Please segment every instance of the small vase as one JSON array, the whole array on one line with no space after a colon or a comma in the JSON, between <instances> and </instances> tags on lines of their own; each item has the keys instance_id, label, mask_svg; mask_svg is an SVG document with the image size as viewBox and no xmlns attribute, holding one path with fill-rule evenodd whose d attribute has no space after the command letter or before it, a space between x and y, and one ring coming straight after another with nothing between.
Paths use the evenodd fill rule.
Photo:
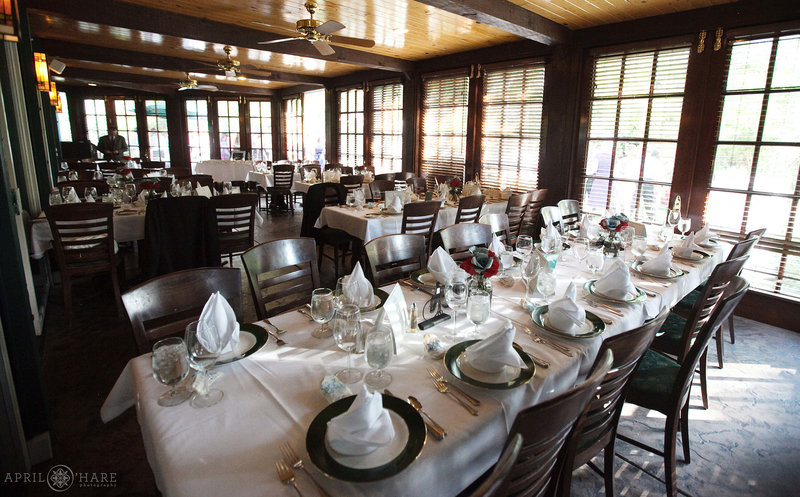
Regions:
<instances>
[{"instance_id":1,"label":"small vase","mask_svg":"<svg viewBox=\"0 0 800 497\"><path fill-rule=\"evenodd\" d=\"M620 251L622 250L621 245L621 240L619 240L615 231L611 231L603 242L603 252L606 257L618 257Z\"/></svg>"},{"instance_id":2,"label":"small vase","mask_svg":"<svg viewBox=\"0 0 800 497\"><path fill-rule=\"evenodd\" d=\"M491 302L493 293L491 281L486 277L482 275L471 275L468 286L468 294L472 294L476 290L480 290L484 291L489 294L490 304Z\"/></svg>"}]
</instances>

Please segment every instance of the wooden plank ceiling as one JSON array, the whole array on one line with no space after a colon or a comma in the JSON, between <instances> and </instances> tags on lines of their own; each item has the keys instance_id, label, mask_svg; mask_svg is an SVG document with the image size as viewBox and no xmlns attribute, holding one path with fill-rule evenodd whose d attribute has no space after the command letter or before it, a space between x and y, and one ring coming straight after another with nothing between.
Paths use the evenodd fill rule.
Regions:
<instances>
[{"instance_id":1,"label":"wooden plank ceiling","mask_svg":"<svg viewBox=\"0 0 800 497\"><path fill-rule=\"evenodd\" d=\"M66 2L59 0L27 0L31 29L49 59L57 58L68 64L61 81L68 84L92 83L136 88L163 93L176 92L187 71L201 84L215 85L222 91L262 94L300 84L323 86L331 78L367 69L385 70L388 76L413 70L415 61L526 39L550 45L567 42L571 30L725 3L733 0L537 0L320 0L314 19L337 21L346 26L335 35L374 40L372 48L331 42L335 54L322 56L307 40L294 40L264 45L257 42L278 40L296 35L295 21L310 18L302 0L85 0ZM225 57L223 46L232 45L232 57L240 62L241 78L226 78L215 62Z\"/></svg>"}]
</instances>

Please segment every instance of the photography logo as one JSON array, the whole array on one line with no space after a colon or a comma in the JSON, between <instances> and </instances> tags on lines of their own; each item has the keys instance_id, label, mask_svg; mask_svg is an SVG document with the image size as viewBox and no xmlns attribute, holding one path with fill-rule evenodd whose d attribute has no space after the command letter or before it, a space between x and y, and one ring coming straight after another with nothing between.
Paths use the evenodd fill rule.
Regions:
<instances>
[{"instance_id":1,"label":"photography logo","mask_svg":"<svg viewBox=\"0 0 800 497\"><path fill-rule=\"evenodd\" d=\"M71 487L75 480L73 471L67 465L56 465L50 469L47 475L47 483L50 489L56 492L62 492L67 490Z\"/></svg>"}]
</instances>

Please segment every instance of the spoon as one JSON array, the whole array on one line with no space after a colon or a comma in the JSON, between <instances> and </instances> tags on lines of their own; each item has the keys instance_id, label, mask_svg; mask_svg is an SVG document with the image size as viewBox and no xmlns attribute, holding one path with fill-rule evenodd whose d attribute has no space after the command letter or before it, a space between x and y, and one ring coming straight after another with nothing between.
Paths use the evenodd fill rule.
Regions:
<instances>
[{"instance_id":1,"label":"spoon","mask_svg":"<svg viewBox=\"0 0 800 497\"><path fill-rule=\"evenodd\" d=\"M409 396L408 399L409 404L413 407L422 415L427 419L427 425L432 436L438 440L442 440L447 433L444 428L434 421L428 414L423 411L422 406L418 399L413 396Z\"/></svg>"},{"instance_id":2,"label":"spoon","mask_svg":"<svg viewBox=\"0 0 800 497\"><path fill-rule=\"evenodd\" d=\"M262 326L267 332L268 334L276 340L276 345L278 346L282 346L286 344L286 342L281 339L276 335L271 332L266 326Z\"/></svg>"}]
</instances>

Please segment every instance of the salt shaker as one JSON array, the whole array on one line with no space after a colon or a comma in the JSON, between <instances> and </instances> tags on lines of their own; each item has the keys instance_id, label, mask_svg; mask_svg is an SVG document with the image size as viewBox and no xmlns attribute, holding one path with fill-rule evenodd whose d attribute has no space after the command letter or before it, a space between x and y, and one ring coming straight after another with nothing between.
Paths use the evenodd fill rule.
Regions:
<instances>
[{"instance_id":1,"label":"salt shaker","mask_svg":"<svg viewBox=\"0 0 800 497\"><path fill-rule=\"evenodd\" d=\"M409 314L409 326L408 333L418 333L418 315L416 303L412 303Z\"/></svg>"}]
</instances>

